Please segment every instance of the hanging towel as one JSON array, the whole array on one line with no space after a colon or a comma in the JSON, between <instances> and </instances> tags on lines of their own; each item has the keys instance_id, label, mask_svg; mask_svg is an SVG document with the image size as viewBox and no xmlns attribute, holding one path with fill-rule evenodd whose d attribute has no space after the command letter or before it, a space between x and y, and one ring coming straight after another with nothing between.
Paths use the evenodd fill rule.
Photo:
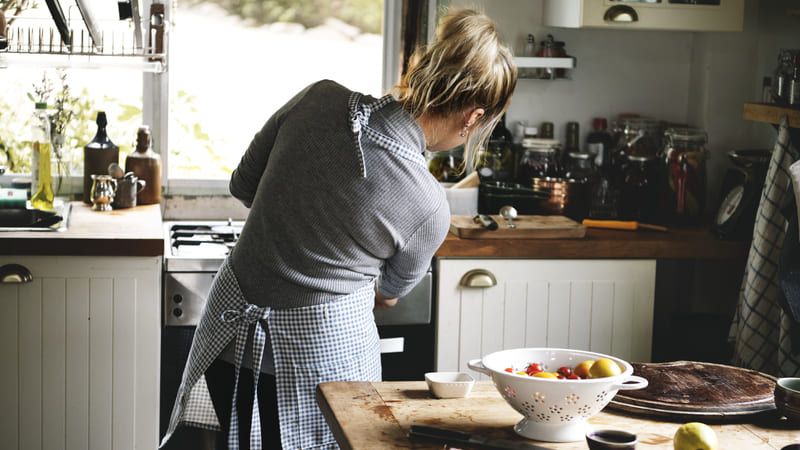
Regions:
<instances>
[{"instance_id":1,"label":"hanging towel","mask_svg":"<svg viewBox=\"0 0 800 450\"><path fill-rule=\"evenodd\" d=\"M733 364L778 376L800 376L800 348L793 349L791 337L794 320L780 305L785 302L779 287L779 260L788 222L780 210L786 196L793 195L789 168L798 158L798 151L790 143L788 119L784 116L779 127L777 140L773 150L755 222L753 236L740 291L739 301L730 331L729 338L734 344Z\"/></svg>"}]
</instances>

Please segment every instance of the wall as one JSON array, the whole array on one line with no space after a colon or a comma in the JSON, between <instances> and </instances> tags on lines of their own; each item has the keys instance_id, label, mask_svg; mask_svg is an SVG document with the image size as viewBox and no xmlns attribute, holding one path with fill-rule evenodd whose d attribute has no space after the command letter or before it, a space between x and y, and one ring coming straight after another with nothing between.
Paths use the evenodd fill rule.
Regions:
<instances>
[{"instance_id":1,"label":"wall","mask_svg":"<svg viewBox=\"0 0 800 450\"><path fill-rule=\"evenodd\" d=\"M523 119L536 126L543 121L553 121L557 137L564 138L566 121L578 121L583 139L590 130L593 117L613 118L621 113L637 113L663 120L687 124L706 129L709 135L709 210L715 209L725 168L730 167L726 154L729 150L747 148L772 148L776 131L769 125L752 123L742 119L742 104L760 99L762 76L772 74L779 48L800 48L800 17L787 17L786 10L798 7L791 0L746 0L744 31L731 33L719 32L632 31L550 28L541 25L542 0L450 0L450 6L475 7L485 12L496 21L503 39L512 45L515 55L521 55L527 33L533 33L538 43L552 33L556 39L565 42L568 53L578 59L571 80L520 80L506 117L510 126Z\"/></svg>"}]
</instances>

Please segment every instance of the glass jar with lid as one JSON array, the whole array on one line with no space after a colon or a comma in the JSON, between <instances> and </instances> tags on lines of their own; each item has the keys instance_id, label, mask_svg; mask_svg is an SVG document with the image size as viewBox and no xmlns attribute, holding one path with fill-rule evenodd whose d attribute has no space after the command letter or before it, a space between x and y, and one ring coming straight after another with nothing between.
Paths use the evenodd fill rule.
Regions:
<instances>
[{"instance_id":1,"label":"glass jar with lid","mask_svg":"<svg viewBox=\"0 0 800 450\"><path fill-rule=\"evenodd\" d=\"M453 183L459 181L464 178L465 174L463 170L463 157L464 147L460 146L450 150L437 152L431 152L425 151L425 155L428 162L429 171L439 182L446 183Z\"/></svg>"},{"instance_id":2,"label":"glass jar with lid","mask_svg":"<svg viewBox=\"0 0 800 450\"><path fill-rule=\"evenodd\" d=\"M661 121L653 119L638 118L624 118L614 121L613 125L616 144L616 148L612 157L612 164L620 174L624 169L624 165L628 162L626 155L641 156L658 156L664 145L663 125Z\"/></svg>"},{"instance_id":3,"label":"glass jar with lid","mask_svg":"<svg viewBox=\"0 0 800 450\"><path fill-rule=\"evenodd\" d=\"M659 190L662 185L660 181L660 160L655 156L642 156L628 155L621 186L620 207L620 217L625 220L632 220L649 223L660 222L659 213L660 209L659 200Z\"/></svg>"},{"instance_id":4,"label":"glass jar with lid","mask_svg":"<svg viewBox=\"0 0 800 450\"><path fill-rule=\"evenodd\" d=\"M558 162L558 152L560 148L560 142L555 139L525 138L522 142L522 155L520 159L518 170L518 182L525 186L532 186L533 179L538 178L556 178L562 175L561 165Z\"/></svg>"},{"instance_id":5,"label":"glass jar with lid","mask_svg":"<svg viewBox=\"0 0 800 450\"><path fill-rule=\"evenodd\" d=\"M485 147L480 150L477 155L477 171L481 181L513 181L515 165L515 154L513 144L513 137L511 133L505 125L505 116L504 114L494 129Z\"/></svg>"},{"instance_id":6,"label":"glass jar with lid","mask_svg":"<svg viewBox=\"0 0 800 450\"><path fill-rule=\"evenodd\" d=\"M565 215L575 220L580 221L588 217L590 200L591 189L598 180L598 174L593 162L593 154L586 152L569 152L566 157L564 177L569 182L569 192L570 198L565 210Z\"/></svg>"},{"instance_id":7,"label":"glass jar with lid","mask_svg":"<svg viewBox=\"0 0 800 450\"><path fill-rule=\"evenodd\" d=\"M666 213L669 221L676 224L698 224L705 208L706 186L706 161L708 157L705 147L708 138L705 130L693 128L668 128L665 133L667 139L663 152L664 165L666 176Z\"/></svg>"}]
</instances>

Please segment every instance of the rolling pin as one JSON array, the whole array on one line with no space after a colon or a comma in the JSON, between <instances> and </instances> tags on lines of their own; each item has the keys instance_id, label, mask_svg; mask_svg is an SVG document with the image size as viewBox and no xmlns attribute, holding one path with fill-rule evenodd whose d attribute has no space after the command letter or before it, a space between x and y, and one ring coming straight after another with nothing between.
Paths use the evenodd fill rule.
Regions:
<instances>
[{"instance_id":1,"label":"rolling pin","mask_svg":"<svg viewBox=\"0 0 800 450\"><path fill-rule=\"evenodd\" d=\"M611 229L630 230L647 229L657 231L666 232L667 228L662 226L640 223L636 221L624 221L602 220L598 220L584 219L582 224L587 227Z\"/></svg>"}]
</instances>

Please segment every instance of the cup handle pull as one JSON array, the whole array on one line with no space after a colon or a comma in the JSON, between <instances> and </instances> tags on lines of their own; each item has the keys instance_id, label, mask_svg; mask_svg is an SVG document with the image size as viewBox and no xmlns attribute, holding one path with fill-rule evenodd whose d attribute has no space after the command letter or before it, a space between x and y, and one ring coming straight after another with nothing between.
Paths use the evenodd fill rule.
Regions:
<instances>
[{"instance_id":1,"label":"cup handle pull","mask_svg":"<svg viewBox=\"0 0 800 450\"><path fill-rule=\"evenodd\" d=\"M475 288L482 288L497 286L497 281L494 275L489 271L485 269L475 269L469 271L463 275L459 283L462 287Z\"/></svg>"},{"instance_id":2,"label":"cup handle pull","mask_svg":"<svg viewBox=\"0 0 800 450\"><path fill-rule=\"evenodd\" d=\"M12 284L27 283L32 281L33 277L29 269L19 264L7 264L0 267L0 284Z\"/></svg>"}]
</instances>

